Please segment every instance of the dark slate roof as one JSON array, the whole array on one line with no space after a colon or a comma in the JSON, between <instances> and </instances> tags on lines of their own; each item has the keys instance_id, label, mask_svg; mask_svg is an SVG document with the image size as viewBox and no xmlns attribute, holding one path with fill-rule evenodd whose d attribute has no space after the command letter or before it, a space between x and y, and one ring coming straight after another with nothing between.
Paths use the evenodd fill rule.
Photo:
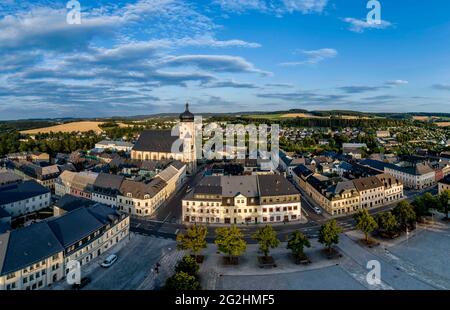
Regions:
<instances>
[{"instance_id":1,"label":"dark slate roof","mask_svg":"<svg viewBox=\"0 0 450 310\"><path fill-rule=\"evenodd\" d=\"M395 165L376 160L370 159L365 159L360 162L361 165L368 166L372 168L380 171L384 171L384 168L387 167L395 166Z\"/></svg>"},{"instance_id":2,"label":"dark slate roof","mask_svg":"<svg viewBox=\"0 0 450 310\"><path fill-rule=\"evenodd\" d=\"M167 184L165 181L158 177L154 177L150 182L139 182L125 179L122 183L120 189L121 194L125 196L127 193L131 193L133 198L144 199L145 195L150 195L148 196L153 197L164 188Z\"/></svg>"},{"instance_id":3,"label":"dark slate roof","mask_svg":"<svg viewBox=\"0 0 450 310\"><path fill-rule=\"evenodd\" d=\"M32 264L42 261L43 259L51 256L64 250L60 243L46 222L39 222L23 228L11 231L0 236L0 275L4 275L21 269Z\"/></svg>"},{"instance_id":4,"label":"dark slate roof","mask_svg":"<svg viewBox=\"0 0 450 310\"><path fill-rule=\"evenodd\" d=\"M50 192L50 190L33 180L29 180L22 183L13 184L5 185L0 187L0 205L8 204L14 202L23 200L45 194Z\"/></svg>"},{"instance_id":5,"label":"dark slate roof","mask_svg":"<svg viewBox=\"0 0 450 310\"><path fill-rule=\"evenodd\" d=\"M313 172L304 165L302 164L293 169L293 171L298 177L303 176L303 178L307 178L309 176L313 174Z\"/></svg>"},{"instance_id":6,"label":"dark slate roof","mask_svg":"<svg viewBox=\"0 0 450 310\"><path fill-rule=\"evenodd\" d=\"M445 176L443 179L442 179L438 182L441 183L445 184L450 185L450 175Z\"/></svg>"},{"instance_id":7,"label":"dark slate roof","mask_svg":"<svg viewBox=\"0 0 450 310\"><path fill-rule=\"evenodd\" d=\"M220 186L216 186L198 185L200 186L196 186L194 190L194 194L201 194L218 195L222 195L222 187Z\"/></svg>"},{"instance_id":8,"label":"dark slate roof","mask_svg":"<svg viewBox=\"0 0 450 310\"><path fill-rule=\"evenodd\" d=\"M171 130L144 130L141 134L138 140L134 146L132 150L139 151L160 152L171 153L172 144L180 137L171 135ZM180 151L182 151L182 142L181 144Z\"/></svg>"},{"instance_id":9,"label":"dark slate roof","mask_svg":"<svg viewBox=\"0 0 450 310\"><path fill-rule=\"evenodd\" d=\"M221 176L221 180L222 194L225 197L234 197L240 194L246 197L258 197L258 184L256 175L245 175L243 176Z\"/></svg>"},{"instance_id":10,"label":"dark slate roof","mask_svg":"<svg viewBox=\"0 0 450 310\"><path fill-rule=\"evenodd\" d=\"M316 176L312 175L307 180L308 183L314 188L321 193L323 193L328 187L328 186L327 182L322 181L317 178Z\"/></svg>"},{"instance_id":11,"label":"dark slate roof","mask_svg":"<svg viewBox=\"0 0 450 310\"><path fill-rule=\"evenodd\" d=\"M377 177L374 176L370 177L369 177L352 180L356 188L359 192L364 191L369 189L373 189L378 188L383 186L383 184Z\"/></svg>"},{"instance_id":12,"label":"dark slate roof","mask_svg":"<svg viewBox=\"0 0 450 310\"><path fill-rule=\"evenodd\" d=\"M345 161L343 161L339 163L338 167L342 169L347 171L351 171L353 169L353 165Z\"/></svg>"},{"instance_id":13,"label":"dark slate roof","mask_svg":"<svg viewBox=\"0 0 450 310\"><path fill-rule=\"evenodd\" d=\"M101 228L104 225L85 208L80 208L66 214L63 216L54 219L48 220L48 224L58 239L64 247L68 247L86 237Z\"/></svg>"},{"instance_id":14,"label":"dark slate roof","mask_svg":"<svg viewBox=\"0 0 450 310\"><path fill-rule=\"evenodd\" d=\"M289 166L292 160L292 158L288 157L286 153L282 151L280 151L279 154L279 158L284 162L286 166Z\"/></svg>"},{"instance_id":15,"label":"dark slate roof","mask_svg":"<svg viewBox=\"0 0 450 310\"><path fill-rule=\"evenodd\" d=\"M0 222L0 234L2 234L6 232L11 230L11 227L9 223Z\"/></svg>"},{"instance_id":16,"label":"dark slate roof","mask_svg":"<svg viewBox=\"0 0 450 310\"><path fill-rule=\"evenodd\" d=\"M340 195L342 192L356 190L355 186L353 182L354 181L348 180L350 181L345 181L339 182L335 185L330 188L329 191L335 195Z\"/></svg>"},{"instance_id":17,"label":"dark slate roof","mask_svg":"<svg viewBox=\"0 0 450 310\"><path fill-rule=\"evenodd\" d=\"M286 195L290 195L299 194L299 192L287 179L280 175L257 175L258 181L260 196L269 196Z\"/></svg>"},{"instance_id":18,"label":"dark slate roof","mask_svg":"<svg viewBox=\"0 0 450 310\"><path fill-rule=\"evenodd\" d=\"M122 183L125 177L121 176L112 174L100 173L96 179L94 183L94 188L99 188L113 190L119 190Z\"/></svg>"},{"instance_id":19,"label":"dark slate roof","mask_svg":"<svg viewBox=\"0 0 450 310\"><path fill-rule=\"evenodd\" d=\"M10 217L12 216L8 213L10 212L8 212L2 208L0 208L0 218L5 218Z\"/></svg>"},{"instance_id":20,"label":"dark slate roof","mask_svg":"<svg viewBox=\"0 0 450 310\"><path fill-rule=\"evenodd\" d=\"M171 165L177 169L178 170L182 169L185 165L186 164L178 160L173 160L175 161L171 162Z\"/></svg>"},{"instance_id":21,"label":"dark slate roof","mask_svg":"<svg viewBox=\"0 0 450 310\"><path fill-rule=\"evenodd\" d=\"M75 196L68 194L66 194L57 201L56 206L59 208L64 210L68 212L95 204L95 202L91 200L84 198Z\"/></svg>"},{"instance_id":22,"label":"dark slate roof","mask_svg":"<svg viewBox=\"0 0 450 310\"><path fill-rule=\"evenodd\" d=\"M101 222L101 223L106 224L110 223L117 219L119 219L121 215L114 209L107 206L99 203L92 206L87 209L95 218Z\"/></svg>"},{"instance_id":23,"label":"dark slate roof","mask_svg":"<svg viewBox=\"0 0 450 310\"><path fill-rule=\"evenodd\" d=\"M205 176L199 183L199 185L210 186L221 186L221 180L220 176Z\"/></svg>"}]
</instances>

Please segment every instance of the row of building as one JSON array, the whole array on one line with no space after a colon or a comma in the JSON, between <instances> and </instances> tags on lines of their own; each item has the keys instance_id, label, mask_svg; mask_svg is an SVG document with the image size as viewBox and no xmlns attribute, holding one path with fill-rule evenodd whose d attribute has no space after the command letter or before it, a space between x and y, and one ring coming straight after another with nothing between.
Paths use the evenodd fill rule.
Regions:
<instances>
[{"instance_id":1,"label":"row of building","mask_svg":"<svg viewBox=\"0 0 450 310\"><path fill-rule=\"evenodd\" d=\"M375 160L367 159L360 162L361 165L367 166L380 172L388 174L398 179L403 183L405 187L412 189L422 189L435 186L439 180L450 173L450 166L448 161L443 161L432 164L426 161L420 162L401 162L396 164Z\"/></svg>"},{"instance_id":2,"label":"row of building","mask_svg":"<svg viewBox=\"0 0 450 310\"><path fill-rule=\"evenodd\" d=\"M44 288L66 277L69 271L68 264L72 261L78 261L82 267L95 258L101 255L128 236L129 232L129 216L102 204L96 204L89 207L83 207L77 208L60 216L50 218L32 225L3 233L0 233L0 290L28 290Z\"/></svg>"},{"instance_id":3,"label":"row of building","mask_svg":"<svg viewBox=\"0 0 450 310\"><path fill-rule=\"evenodd\" d=\"M294 169L293 180L305 193L327 212L332 215L338 215L351 213L363 208L372 208L392 203L403 198L403 183L398 179L386 173L350 180L339 177L328 177L314 172L304 165L299 165Z\"/></svg>"},{"instance_id":4,"label":"row of building","mask_svg":"<svg viewBox=\"0 0 450 310\"><path fill-rule=\"evenodd\" d=\"M301 220L302 216L301 209L300 194L293 184L280 175L268 174L268 175L218 176L205 176L196 187L182 199L182 216L185 223L243 224L248 223L271 223L295 221Z\"/></svg>"},{"instance_id":5,"label":"row of building","mask_svg":"<svg viewBox=\"0 0 450 310\"><path fill-rule=\"evenodd\" d=\"M153 177L149 179L142 178L128 179L121 175L117 175L102 173L99 174L87 171L78 173L69 171L64 171L57 180L55 186L55 195L61 197L68 194L102 203L133 215L144 216L150 215L163 204L164 201L177 190L183 183L186 176L186 165L178 161L171 161L166 167Z\"/></svg>"}]
</instances>

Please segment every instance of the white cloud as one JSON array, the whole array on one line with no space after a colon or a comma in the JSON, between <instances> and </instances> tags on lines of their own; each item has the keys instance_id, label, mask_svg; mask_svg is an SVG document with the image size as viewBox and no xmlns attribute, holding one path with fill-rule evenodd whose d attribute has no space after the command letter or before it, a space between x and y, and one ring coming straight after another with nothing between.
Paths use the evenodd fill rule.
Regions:
<instances>
[{"instance_id":1,"label":"white cloud","mask_svg":"<svg viewBox=\"0 0 450 310\"><path fill-rule=\"evenodd\" d=\"M225 55L182 55L180 56L169 56L161 61L160 65L164 66L194 66L204 70L216 72L246 73L257 73L266 76L272 73L258 69L251 63L241 57Z\"/></svg>"},{"instance_id":2,"label":"white cloud","mask_svg":"<svg viewBox=\"0 0 450 310\"><path fill-rule=\"evenodd\" d=\"M372 23L368 23L367 21L348 17L343 19L343 21L349 24L349 30L354 32L361 33L368 29L384 29L388 28L392 26L392 23L388 21L382 20L380 24Z\"/></svg>"},{"instance_id":3,"label":"white cloud","mask_svg":"<svg viewBox=\"0 0 450 310\"><path fill-rule=\"evenodd\" d=\"M303 50L299 52L306 57L306 60L294 62L285 62L280 64L280 65L285 66L295 66L299 65L312 64L310 65L316 64L324 60L336 57L338 54L337 50L330 48L322 48L324 49L312 50Z\"/></svg>"},{"instance_id":4,"label":"white cloud","mask_svg":"<svg viewBox=\"0 0 450 310\"><path fill-rule=\"evenodd\" d=\"M218 4L223 10L235 12L239 13L243 12L247 10L252 10L265 11L268 9L264 0L215 0L214 3Z\"/></svg>"},{"instance_id":5,"label":"white cloud","mask_svg":"<svg viewBox=\"0 0 450 310\"><path fill-rule=\"evenodd\" d=\"M298 11L304 14L312 13L316 12L319 13L323 11L327 4L328 0L283 0L283 2L285 9L289 12L293 12Z\"/></svg>"},{"instance_id":6,"label":"white cloud","mask_svg":"<svg viewBox=\"0 0 450 310\"><path fill-rule=\"evenodd\" d=\"M446 84L441 83L437 84L432 85L432 89L433 88L437 90L446 90L450 91L450 84Z\"/></svg>"},{"instance_id":7,"label":"white cloud","mask_svg":"<svg viewBox=\"0 0 450 310\"><path fill-rule=\"evenodd\" d=\"M386 85L394 87L395 86L405 85L409 83L408 81L404 80L390 80L385 83Z\"/></svg>"},{"instance_id":8,"label":"white cloud","mask_svg":"<svg viewBox=\"0 0 450 310\"><path fill-rule=\"evenodd\" d=\"M270 14L281 15L289 13L299 12L303 14L320 13L324 10L329 0L214 0L214 3L219 5L223 10L237 13L241 13L252 10Z\"/></svg>"}]
</instances>

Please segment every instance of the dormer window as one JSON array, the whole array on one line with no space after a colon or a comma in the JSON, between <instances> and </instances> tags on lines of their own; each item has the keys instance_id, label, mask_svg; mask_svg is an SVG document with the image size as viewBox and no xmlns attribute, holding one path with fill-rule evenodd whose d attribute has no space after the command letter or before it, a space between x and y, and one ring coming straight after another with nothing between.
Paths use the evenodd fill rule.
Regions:
<instances>
[{"instance_id":1,"label":"dormer window","mask_svg":"<svg viewBox=\"0 0 450 310\"><path fill-rule=\"evenodd\" d=\"M149 199L150 197L147 193L145 196L144 194L144 199Z\"/></svg>"},{"instance_id":2,"label":"dormer window","mask_svg":"<svg viewBox=\"0 0 450 310\"><path fill-rule=\"evenodd\" d=\"M127 193L127 197L132 198L132 194L131 193Z\"/></svg>"}]
</instances>

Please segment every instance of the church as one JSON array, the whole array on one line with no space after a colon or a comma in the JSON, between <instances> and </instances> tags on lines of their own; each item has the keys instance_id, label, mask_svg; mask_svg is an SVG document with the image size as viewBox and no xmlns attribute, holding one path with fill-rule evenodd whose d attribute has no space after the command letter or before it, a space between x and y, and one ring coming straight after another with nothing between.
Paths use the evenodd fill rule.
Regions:
<instances>
[{"instance_id":1,"label":"church","mask_svg":"<svg viewBox=\"0 0 450 310\"><path fill-rule=\"evenodd\" d=\"M194 115L189 110L189 104L186 102L186 109L179 117L179 136L171 136L171 130L146 130L141 133L131 152L131 159L138 160L157 160L174 159L179 160L187 164L187 172L192 173L196 171L197 165L194 128ZM180 151L178 152L174 152L172 145L180 145L175 149Z\"/></svg>"}]
</instances>

